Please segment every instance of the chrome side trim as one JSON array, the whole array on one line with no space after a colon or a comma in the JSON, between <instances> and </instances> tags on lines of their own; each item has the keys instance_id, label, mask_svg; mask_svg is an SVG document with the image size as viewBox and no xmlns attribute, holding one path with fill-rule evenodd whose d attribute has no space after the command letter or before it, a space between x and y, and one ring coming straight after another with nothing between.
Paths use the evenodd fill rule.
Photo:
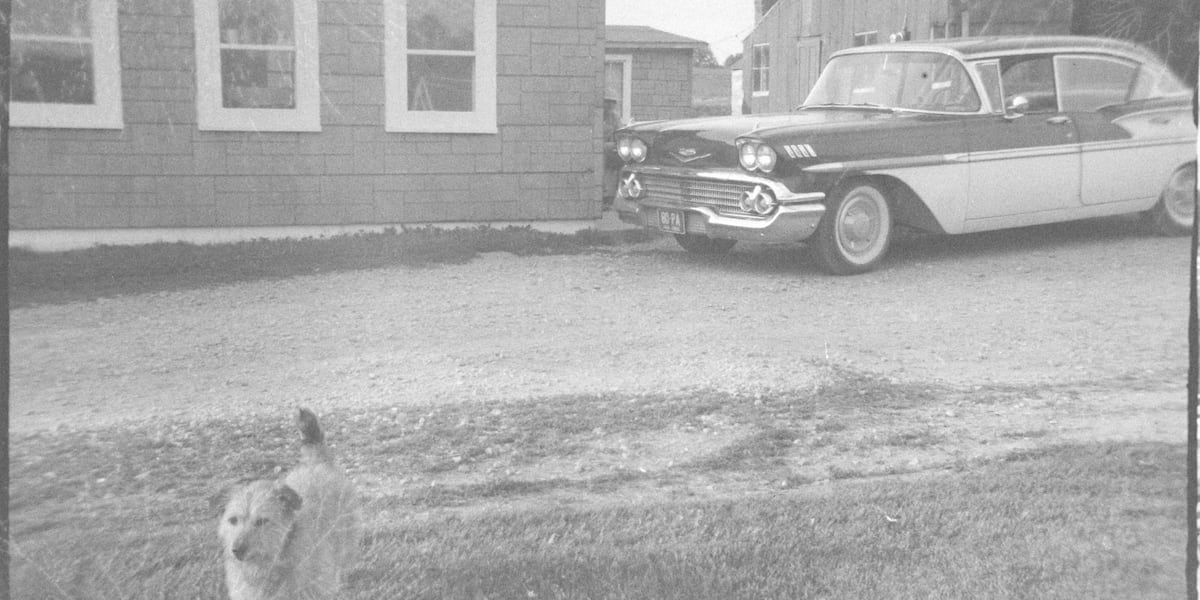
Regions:
<instances>
[{"instance_id":1,"label":"chrome side trim","mask_svg":"<svg viewBox=\"0 0 1200 600\"><path fill-rule=\"evenodd\" d=\"M1144 139L1128 139L1086 143L1082 145L1082 151L1086 153L1094 151L1104 151L1119 150L1160 146L1170 146L1195 143L1195 140L1187 138L1148 138Z\"/></svg>"},{"instance_id":2,"label":"chrome side trim","mask_svg":"<svg viewBox=\"0 0 1200 600\"><path fill-rule=\"evenodd\" d=\"M1080 153L1084 144L1066 144L1062 145L1028 148L1019 148L973 152L969 152L969 163L982 162L1000 160L1008 160L1054 156Z\"/></svg>"},{"instance_id":3,"label":"chrome side trim","mask_svg":"<svg viewBox=\"0 0 1200 600\"><path fill-rule=\"evenodd\" d=\"M1185 108L1181 107L1163 107L1158 108L1139 110L1122 115L1111 120L1113 124L1119 124L1125 121L1134 120L1140 118L1149 118L1153 115L1158 115L1164 113L1170 114L1174 116L1177 115L1186 120L1189 126L1192 125L1188 114Z\"/></svg>"},{"instance_id":4,"label":"chrome side trim","mask_svg":"<svg viewBox=\"0 0 1200 600\"><path fill-rule=\"evenodd\" d=\"M1190 138L1151 138L1147 139L1128 139L1032 148L1018 148L999 150L924 156L895 159L877 159L823 163L803 168L804 172L816 174L839 173L849 171L876 171L892 169L943 165L954 163L969 163L1044 157L1091 152L1174 145L1191 142Z\"/></svg>"},{"instance_id":5,"label":"chrome side trim","mask_svg":"<svg viewBox=\"0 0 1200 600\"><path fill-rule=\"evenodd\" d=\"M914 157L875 159L826 163L809 166L801 170L808 173L821 174L860 170L866 171L943 165L954 162L964 162L966 154L930 155Z\"/></svg>"}]
</instances>

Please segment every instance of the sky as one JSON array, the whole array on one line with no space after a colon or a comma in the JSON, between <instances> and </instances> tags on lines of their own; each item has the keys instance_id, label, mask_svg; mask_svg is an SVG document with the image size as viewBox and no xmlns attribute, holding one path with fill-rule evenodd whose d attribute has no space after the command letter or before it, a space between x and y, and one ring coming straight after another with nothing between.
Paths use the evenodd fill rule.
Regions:
<instances>
[{"instance_id":1,"label":"sky","mask_svg":"<svg viewBox=\"0 0 1200 600\"><path fill-rule=\"evenodd\" d=\"M606 23L614 25L645 25L664 31L704 41L709 43L718 62L723 62L726 57L742 51L742 38L749 34L754 24L754 0L606 0Z\"/></svg>"}]
</instances>

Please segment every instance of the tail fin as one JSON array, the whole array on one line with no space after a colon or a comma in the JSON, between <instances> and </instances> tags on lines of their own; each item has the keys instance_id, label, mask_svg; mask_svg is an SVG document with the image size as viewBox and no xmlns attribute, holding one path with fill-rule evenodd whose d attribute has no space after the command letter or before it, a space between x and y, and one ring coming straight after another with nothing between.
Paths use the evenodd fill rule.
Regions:
<instances>
[{"instance_id":1,"label":"tail fin","mask_svg":"<svg viewBox=\"0 0 1200 600\"><path fill-rule=\"evenodd\" d=\"M314 413L305 408L300 408L298 413L297 420L298 427L301 434L301 458L306 461L328 462L331 458L325 443L323 432Z\"/></svg>"}]
</instances>

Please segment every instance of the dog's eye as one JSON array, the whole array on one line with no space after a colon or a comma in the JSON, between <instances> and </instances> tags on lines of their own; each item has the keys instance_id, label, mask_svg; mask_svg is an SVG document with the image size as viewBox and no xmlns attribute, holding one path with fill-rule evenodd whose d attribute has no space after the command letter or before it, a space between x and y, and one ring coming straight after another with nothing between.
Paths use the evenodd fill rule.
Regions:
<instances>
[{"instance_id":1,"label":"dog's eye","mask_svg":"<svg viewBox=\"0 0 1200 600\"><path fill-rule=\"evenodd\" d=\"M236 516L233 516L229 517L228 522L232 525L237 525L238 521L238 519Z\"/></svg>"},{"instance_id":2,"label":"dog's eye","mask_svg":"<svg viewBox=\"0 0 1200 600\"><path fill-rule=\"evenodd\" d=\"M257 518L254 522L254 526L259 527L263 526L264 525L268 522L268 519L264 518Z\"/></svg>"}]
</instances>

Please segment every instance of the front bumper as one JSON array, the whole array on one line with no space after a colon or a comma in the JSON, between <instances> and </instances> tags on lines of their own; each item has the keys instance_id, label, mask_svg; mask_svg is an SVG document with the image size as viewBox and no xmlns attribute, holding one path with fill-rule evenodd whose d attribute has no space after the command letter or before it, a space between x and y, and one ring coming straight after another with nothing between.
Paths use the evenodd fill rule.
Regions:
<instances>
[{"instance_id":1,"label":"front bumper","mask_svg":"<svg viewBox=\"0 0 1200 600\"><path fill-rule=\"evenodd\" d=\"M661 230L659 210L680 211L684 214L686 233L731 240L774 243L798 242L806 239L814 233L825 211L823 192L794 193L777 181L751 175L674 169L668 170L657 167L628 167L621 173L622 180L632 174L654 176L666 174L674 178L683 178L700 182L714 182L743 185L748 189L760 186L771 190L780 205L767 216L752 215L715 206L704 206L702 202L657 194L652 185L637 199L630 198L626 188L623 184L613 206L623 222Z\"/></svg>"}]
</instances>

